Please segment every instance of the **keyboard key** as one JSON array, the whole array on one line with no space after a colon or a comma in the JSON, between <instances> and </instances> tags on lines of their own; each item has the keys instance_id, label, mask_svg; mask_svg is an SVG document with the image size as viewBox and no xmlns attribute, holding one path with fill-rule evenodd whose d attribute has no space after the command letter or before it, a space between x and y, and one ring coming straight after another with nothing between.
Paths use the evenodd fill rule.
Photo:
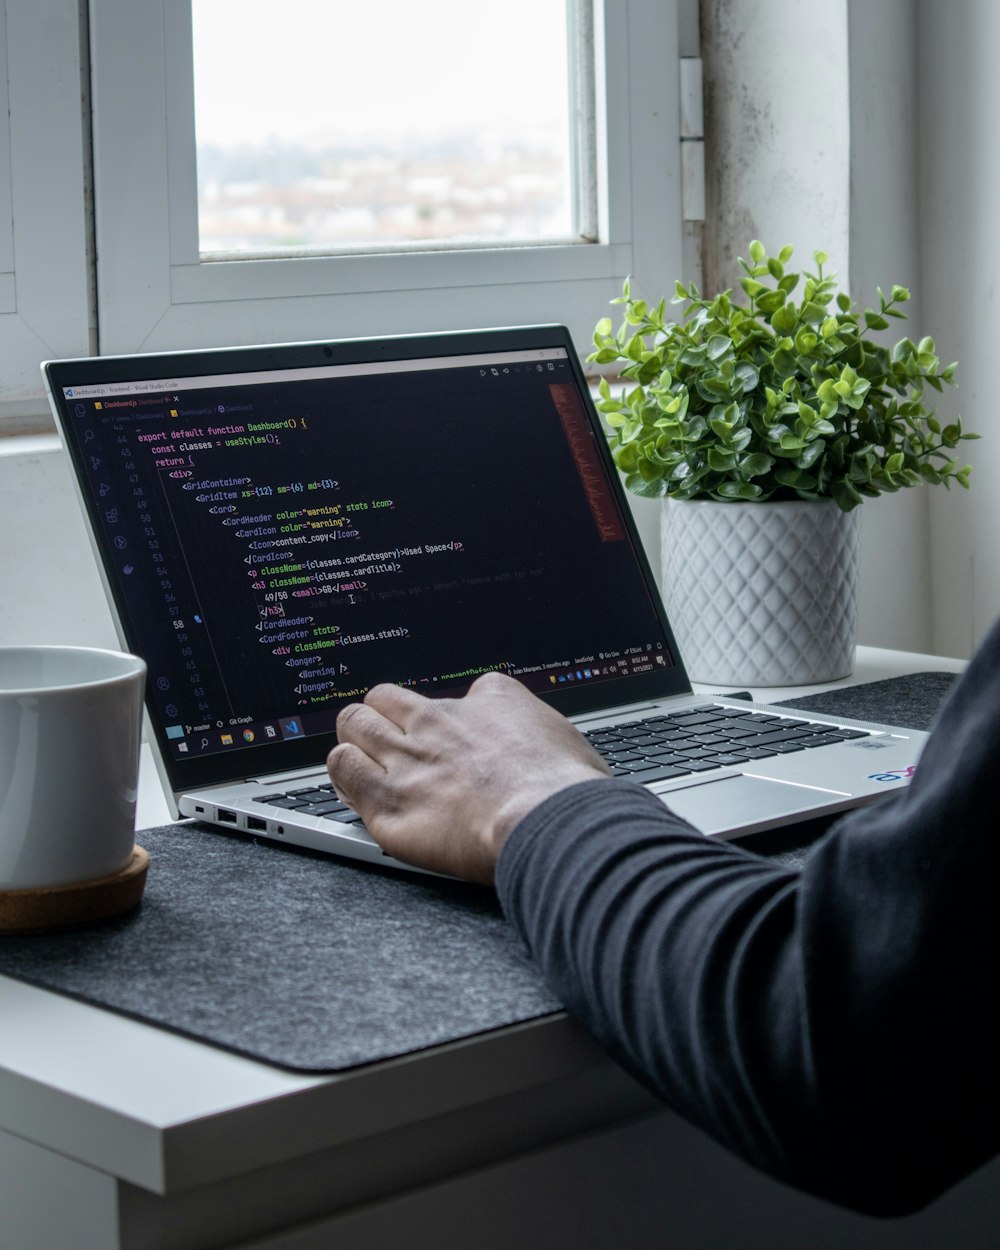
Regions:
<instances>
[{"instance_id":1,"label":"keyboard key","mask_svg":"<svg viewBox=\"0 0 1000 1250\"><path fill-rule=\"evenodd\" d=\"M780 744L811 737L810 733L801 729L777 729L758 736L754 741L754 745L763 746Z\"/></svg>"},{"instance_id":2,"label":"keyboard key","mask_svg":"<svg viewBox=\"0 0 1000 1250\"><path fill-rule=\"evenodd\" d=\"M676 765L683 765L687 763L684 757L673 750L664 750L660 751L650 751L646 753L646 758L657 763Z\"/></svg>"},{"instance_id":3,"label":"keyboard key","mask_svg":"<svg viewBox=\"0 0 1000 1250\"><path fill-rule=\"evenodd\" d=\"M653 781L664 780L686 775L688 771L687 769L663 764L657 765L651 763L648 767L635 769L632 774L633 779L645 784Z\"/></svg>"},{"instance_id":4,"label":"keyboard key","mask_svg":"<svg viewBox=\"0 0 1000 1250\"><path fill-rule=\"evenodd\" d=\"M333 820L343 824L361 823L361 818L354 810L347 808L340 811L333 811L323 814L323 818L329 820Z\"/></svg>"},{"instance_id":5,"label":"keyboard key","mask_svg":"<svg viewBox=\"0 0 1000 1250\"><path fill-rule=\"evenodd\" d=\"M722 719L719 711L693 711L689 713L678 713L668 717L668 722L672 725L678 725L684 727L703 724Z\"/></svg>"},{"instance_id":6,"label":"keyboard key","mask_svg":"<svg viewBox=\"0 0 1000 1250\"><path fill-rule=\"evenodd\" d=\"M310 814L320 816L325 816L338 813L342 813L348 810L347 805L339 800L333 799L327 800L329 801L311 804L305 810Z\"/></svg>"}]
</instances>

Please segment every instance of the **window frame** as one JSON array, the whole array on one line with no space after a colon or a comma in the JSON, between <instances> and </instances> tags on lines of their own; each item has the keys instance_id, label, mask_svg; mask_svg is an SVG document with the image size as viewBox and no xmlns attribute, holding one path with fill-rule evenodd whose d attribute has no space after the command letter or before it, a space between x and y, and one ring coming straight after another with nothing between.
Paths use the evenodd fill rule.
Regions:
<instances>
[{"instance_id":1,"label":"window frame","mask_svg":"<svg viewBox=\"0 0 1000 1250\"><path fill-rule=\"evenodd\" d=\"M47 357L87 354L95 349L90 278L89 212L87 183L89 118L86 103L87 26L76 0L34 0L30 3L0 3L0 360L0 420L4 434L31 432L49 424L38 364Z\"/></svg>"},{"instance_id":2,"label":"window frame","mask_svg":"<svg viewBox=\"0 0 1000 1250\"><path fill-rule=\"evenodd\" d=\"M99 348L104 354L255 342L338 337L550 321L567 323L583 351L593 326L629 272L653 293L669 289L683 265L677 77L678 27L676 0L594 0L598 243L296 257L279 259L203 261L198 255L197 204L190 5L184 0L91 0L91 43Z\"/></svg>"}]
</instances>

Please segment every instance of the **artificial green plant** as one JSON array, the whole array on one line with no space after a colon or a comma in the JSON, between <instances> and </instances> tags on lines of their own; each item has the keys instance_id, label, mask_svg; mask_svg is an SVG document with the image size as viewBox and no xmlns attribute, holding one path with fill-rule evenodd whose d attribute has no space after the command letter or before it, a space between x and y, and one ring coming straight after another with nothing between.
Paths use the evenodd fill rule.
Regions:
<instances>
[{"instance_id":1,"label":"artificial green plant","mask_svg":"<svg viewBox=\"0 0 1000 1250\"><path fill-rule=\"evenodd\" d=\"M960 441L978 436L963 432L959 419L943 426L925 402L925 386L939 392L954 380L955 363L941 369L933 338L902 339L890 349L870 337L906 315L897 307L911 298L907 288L894 285L888 298L878 290L880 308L859 310L824 269L829 256L815 251L816 273L786 272L793 248L785 247L772 258L758 240L749 245L749 260L739 259L745 303L736 302L731 289L706 300L694 285L677 284L673 303L687 305L681 321L667 320L665 300L653 307L632 296L629 280L615 303L624 305L624 318L616 333L609 317L597 325L590 360L602 365L620 364L621 388L602 377L598 405L607 423L613 457L629 489L642 496L743 501L832 499L847 512L868 497L922 483L968 486L970 465L961 466L951 453ZM801 299L793 298L803 280Z\"/></svg>"}]
</instances>

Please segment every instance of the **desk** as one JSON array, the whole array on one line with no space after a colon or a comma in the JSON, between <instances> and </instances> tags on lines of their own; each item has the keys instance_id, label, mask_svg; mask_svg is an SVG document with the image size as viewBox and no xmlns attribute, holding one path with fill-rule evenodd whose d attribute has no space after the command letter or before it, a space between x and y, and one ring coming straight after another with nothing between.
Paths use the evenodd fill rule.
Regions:
<instances>
[{"instance_id":1,"label":"desk","mask_svg":"<svg viewBox=\"0 0 1000 1250\"><path fill-rule=\"evenodd\" d=\"M513 1246L594 1250L761 1245L769 1250L932 1245L993 1246L1000 1221L1000 1169L987 1169L920 1216L887 1224L841 1213L756 1175L660 1107L562 1014L332 1077L296 1074L262 1064L0 976L0 1250L176 1250L237 1245L247 1250L375 1249L504 1250ZM922 670L958 671L960 662L861 648L856 673L842 685ZM146 768L138 824L148 826L166 819L165 803ZM787 698L808 692L802 687L754 695Z\"/></svg>"}]
</instances>

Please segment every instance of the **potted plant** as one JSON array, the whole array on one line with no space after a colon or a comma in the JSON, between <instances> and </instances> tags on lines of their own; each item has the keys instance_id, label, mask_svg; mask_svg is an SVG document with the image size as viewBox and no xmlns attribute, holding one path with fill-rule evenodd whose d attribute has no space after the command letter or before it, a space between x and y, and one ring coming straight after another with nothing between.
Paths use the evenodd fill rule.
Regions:
<instances>
[{"instance_id":1,"label":"potted plant","mask_svg":"<svg viewBox=\"0 0 1000 1250\"><path fill-rule=\"evenodd\" d=\"M655 306L633 297L628 280L618 300L625 312L617 333L607 317L596 326L591 362L620 365L621 389L601 379L598 406L608 426L611 452L628 488L641 496L664 498L662 546L665 600L692 677L705 682L769 685L828 680L848 674L853 663L859 532L857 507L865 498L924 483L968 486L970 466L959 464L952 452L968 435L957 420L943 425L926 405L926 387L938 392L954 381L955 364L941 368L932 338L902 339L890 348L871 337L901 317L910 292L894 285L888 298L879 290L879 308L860 311L825 270L827 254L814 252L815 273L789 273L790 246L772 256L755 240L742 266L742 303L728 290L710 299L678 281L673 302L687 306L680 321L667 320L664 299Z\"/></svg>"}]
</instances>

